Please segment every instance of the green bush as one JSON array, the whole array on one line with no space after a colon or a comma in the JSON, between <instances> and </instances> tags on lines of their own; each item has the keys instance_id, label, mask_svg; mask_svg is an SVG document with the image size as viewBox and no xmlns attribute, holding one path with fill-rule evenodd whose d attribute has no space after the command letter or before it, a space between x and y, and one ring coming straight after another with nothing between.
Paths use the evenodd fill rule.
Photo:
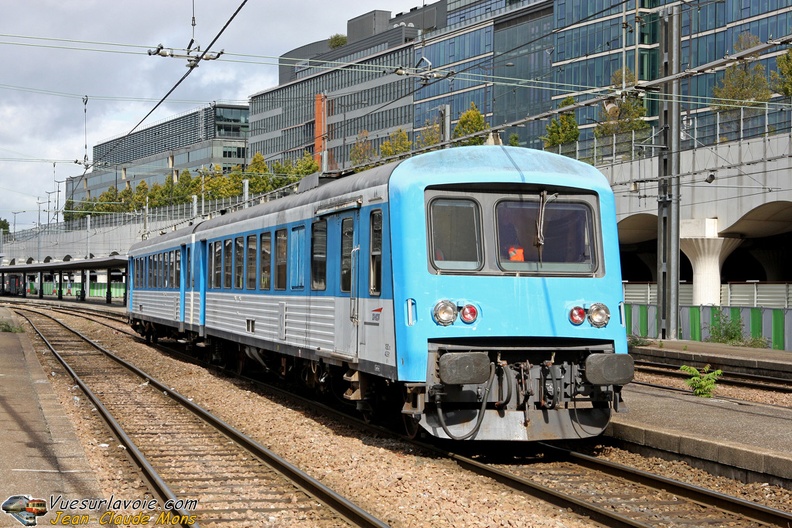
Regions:
<instances>
[{"instance_id":1,"label":"green bush","mask_svg":"<svg viewBox=\"0 0 792 528\"><path fill-rule=\"evenodd\" d=\"M10 322L3 320L0 323L0 332L21 333L25 331L21 327L12 325Z\"/></svg>"},{"instance_id":2,"label":"green bush","mask_svg":"<svg viewBox=\"0 0 792 528\"><path fill-rule=\"evenodd\" d=\"M695 396L706 398L711 398L716 386L717 379L724 373L720 370L709 372L710 365L707 365L700 371L694 367L683 365L679 369L692 376L684 382L692 389Z\"/></svg>"},{"instance_id":3,"label":"green bush","mask_svg":"<svg viewBox=\"0 0 792 528\"><path fill-rule=\"evenodd\" d=\"M723 311L714 311L712 324L708 325L710 336L704 341L756 348L768 348L770 344L768 339L763 337L745 337L743 331L743 324L740 318L732 319Z\"/></svg>"}]
</instances>

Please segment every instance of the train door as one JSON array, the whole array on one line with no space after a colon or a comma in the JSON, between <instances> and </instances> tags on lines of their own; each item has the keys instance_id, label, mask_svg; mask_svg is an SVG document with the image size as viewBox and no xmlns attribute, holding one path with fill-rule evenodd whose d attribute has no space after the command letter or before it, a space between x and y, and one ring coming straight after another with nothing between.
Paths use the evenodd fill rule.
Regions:
<instances>
[{"instance_id":1,"label":"train door","mask_svg":"<svg viewBox=\"0 0 792 528\"><path fill-rule=\"evenodd\" d=\"M335 351L351 358L349 359L357 361L358 349L359 274L359 249L358 234L359 212L355 210L340 214L332 219L332 224L339 236L337 240L340 251L337 255L333 268L337 269L338 275L337 280L329 281L335 288L336 307L335 312ZM335 252L327 251L331 255Z\"/></svg>"}]
</instances>

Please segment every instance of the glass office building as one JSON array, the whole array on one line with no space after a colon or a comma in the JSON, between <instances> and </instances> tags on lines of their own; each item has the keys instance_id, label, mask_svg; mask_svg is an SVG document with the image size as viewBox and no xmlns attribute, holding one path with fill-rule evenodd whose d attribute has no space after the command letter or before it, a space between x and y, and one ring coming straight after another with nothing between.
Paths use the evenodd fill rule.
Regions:
<instances>
[{"instance_id":1,"label":"glass office building","mask_svg":"<svg viewBox=\"0 0 792 528\"><path fill-rule=\"evenodd\" d=\"M220 166L224 173L239 165L244 166L247 156L246 147L248 132L248 106L217 103L187 112L127 135L100 143L93 147L93 168L85 177L74 177L66 179L66 196L78 203L84 199L96 198L111 187L121 190L128 188L134 189L141 181L146 181L149 187L156 183L163 184L168 177L174 178L185 169L194 173L202 167Z\"/></svg>"}]
</instances>

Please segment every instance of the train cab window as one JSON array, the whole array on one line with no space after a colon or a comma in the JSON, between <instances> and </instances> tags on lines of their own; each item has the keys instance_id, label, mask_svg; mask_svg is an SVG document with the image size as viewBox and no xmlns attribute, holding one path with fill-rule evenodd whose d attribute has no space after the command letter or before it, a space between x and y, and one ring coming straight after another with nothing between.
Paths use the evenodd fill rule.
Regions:
<instances>
[{"instance_id":1,"label":"train cab window","mask_svg":"<svg viewBox=\"0 0 792 528\"><path fill-rule=\"evenodd\" d=\"M226 289L230 289L233 283L232 280L233 248L233 239L227 239L223 241L223 287Z\"/></svg>"},{"instance_id":2,"label":"train cab window","mask_svg":"<svg viewBox=\"0 0 792 528\"><path fill-rule=\"evenodd\" d=\"M276 290L285 290L287 282L287 251L288 247L287 240L287 231L284 229L276 231L275 236L276 240L275 261L275 275L274 286Z\"/></svg>"},{"instance_id":3,"label":"train cab window","mask_svg":"<svg viewBox=\"0 0 792 528\"><path fill-rule=\"evenodd\" d=\"M354 246L354 220L351 218L343 218L341 225L341 255L340 278L340 283L341 291L350 293L352 281L352 253Z\"/></svg>"},{"instance_id":4,"label":"train cab window","mask_svg":"<svg viewBox=\"0 0 792 528\"><path fill-rule=\"evenodd\" d=\"M369 272L369 293L376 296L381 294L382 278L382 210L374 210L370 216L370 239Z\"/></svg>"},{"instance_id":5,"label":"train cab window","mask_svg":"<svg viewBox=\"0 0 792 528\"><path fill-rule=\"evenodd\" d=\"M233 287L236 289L243 289L244 256L244 241L243 237L235 237L234 242Z\"/></svg>"},{"instance_id":6,"label":"train cab window","mask_svg":"<svg viewBox=\"0 0 792 528\"><path fill-rule=\"evenodd\" d=\"M480 214L479 207L475 201L467 199L457 199L437 198L430 203L430 258L435 268L442 270L476 270L482 266L483 260Z\"/></svg>"},{"instance_id":7,"label":"train cab window","mask_svg":"<svg viewBox=\"0 0 792 528\"><path fill-rule=\"evenodd\" d=\"M265 232L260 235L260 246L259 250L260 254L260 265L259 288L262 290L269 290L271 286L271 240L272 236L270 232Z\"/></svg>"},{"instance_id":8,"label":"train cab window","mask_svg":"<svg viewBox=\"0 0 792 528\"><path fill-rule=\"evenodd\" d=\"M327 257L327 224L326 220L320 220L312 223L311 248L311 289L322 291L326 289Z\"/></svg>"},{"instance_id":9,"label":"train cab window","mask_svg":"<svg viewBox=\"0 0 792 528\"><path fill-rule=\"evenodd\" d=\"M246 261L246 289L253 290L256 288L257 278L256 274L257 270L257 239L256 235L248 235L247 238Z\"/></svg>"},{"instance_id":10,"label":"train cab window","mask_svg":"<svg viewBox=\"0 0 792 528\"><path fill-rule=\"evenodd\" d=\"M572 273L592 273L596 270L593 242L593 212L587 203L556 199L555 195L550 196L541 192L534 200L502 200L496 204L496 223L499 265L504 271Z\"/></svg>"}]
</instances>

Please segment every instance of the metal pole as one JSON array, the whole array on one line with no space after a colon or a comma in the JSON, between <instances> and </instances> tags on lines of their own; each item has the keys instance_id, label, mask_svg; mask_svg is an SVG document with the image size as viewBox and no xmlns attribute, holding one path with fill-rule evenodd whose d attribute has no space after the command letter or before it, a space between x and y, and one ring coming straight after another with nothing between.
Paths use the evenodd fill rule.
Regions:
<instances>
[{"instance_id":1,"label":"metal pole","mask_svg":"<svg viewBox=\"0 0 792 528\"><path fill-rule=\"evenodd\" d=\"M659 158L658 203L658 244L657 277L658 329L659 337L665 339L678 339L679 295L679 235L680 213L679 207L680 131L679 80L673 80L665 84L665 94L663 107L660 113L660 123L664 128L666 150ZM667 76L679 73L681 32L680 25L681 15L678 6L674 6L662 16L661 47L665 54L662 76Z\"/></svg>"}]
</instances>

